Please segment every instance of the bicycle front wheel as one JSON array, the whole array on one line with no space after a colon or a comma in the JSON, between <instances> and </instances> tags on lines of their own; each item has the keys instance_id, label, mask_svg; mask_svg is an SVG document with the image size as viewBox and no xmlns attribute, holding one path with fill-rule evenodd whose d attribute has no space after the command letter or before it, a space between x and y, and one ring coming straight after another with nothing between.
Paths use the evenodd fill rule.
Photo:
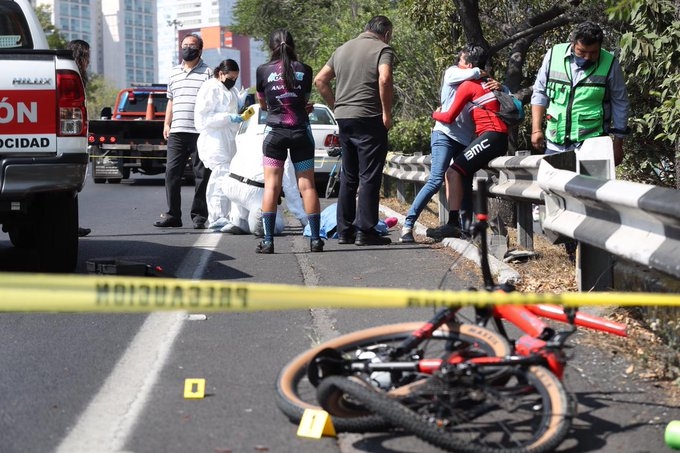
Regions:
<instances>
[{"instance_id":1,"label":"bicycle front wheel","mask_svg":"<svg viewBox=\"0 0 680 453\"><path fill-rule=\"evenodd\" d=\"M374 327L344 335L325 342L297 356L281 370L276 382L277 406L295 423L299 423L305 409L321 410L317 400L317 390L307 378L307 368L314 357L321 351L328 348L337 350L342 354L350 355L356 357L360 350L376 350L384 351L395 347L421 326L423 322L411 322ZM511 354L511 347L503 337L479 326L464 324L456 324L451 326L443 325L432 338L419 345L419 356L429 358L442 357L456 351L474 350L475 354L501 357ZM361 432L383 430L390 426L382 417L368 415L355 417L333 417L335 430ZM406 354L414 352L408 350ZM371 376L366 377L371 381Z\"/></svg>"},{"instance_id":2,"label":"bicycle front wheel","mask_svg":"<svg viewBox=\"0 0 680 453\"><path fill-rule=\"evenodd\" d=\"M413 410L401 400L390 398L387 394L375 391L371 386L357 379L332 375L321 382L318 389L320 398L341 391L393 424L440 448L461 453L540 453L550 451L557 447L567 434L571 424L572 412L567 393L559 380L545 368L538 366L528 368L514 367L509 373L514 376L502 386L462 380L450 383L434 382L428 383L431 388L438 388L429 407L419 404Z\"/></svg>"}]
</instances>

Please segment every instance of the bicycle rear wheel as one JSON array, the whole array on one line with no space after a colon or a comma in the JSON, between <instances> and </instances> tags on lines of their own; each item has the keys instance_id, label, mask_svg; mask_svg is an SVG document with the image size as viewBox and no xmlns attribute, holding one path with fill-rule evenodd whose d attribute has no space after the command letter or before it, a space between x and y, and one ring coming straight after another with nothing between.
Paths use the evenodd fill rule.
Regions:
<instances>
[{"instance_id":1,"label":"bicycle rear wheel","mask_svg":"<svg viewBox=\"0 0 680 453\"><path fill-rule=\"evenodd\" d=\"M464 453L538 453L550 451L557 447L567 434L571 423L572 413L567 392L557 378L545 368L538 366L528 368L514 367L509 372L514 376L504 385L487 384L464 379L446 384L434 383L432 387L440 389L431 395L431 404L410 408L405 401L395 399L354 378L331 376L321 382L318 389L320 401L339 391L351 396L373 412L382 416L393 425L399 427L436 446L446 450Z\"/></svg>"},{"instance_id":2,"label":"bicycle rear wheel","mask_svg":"<svg viewBox=\"0 0 680 453\"><path fill-rule=\"evenodd\" d=\"M329 176L326 188L325 194L325 198L330 198L337 194L336 189L337 184L338 186L339 178L339 173L335 167Z\"/></svg>"},{"instance_id":3,"label":"bicycle rear wheel","mask_svg":"<svg viewBox=\"0 0 680 453\"><path fill-rule=\"evenodd\" d=\"M307 369L311 361L321 350L332 348L349 357L356 357L363 351L374 351L381 355L393 349L413 332L422 326L422 321L381 326L359 331L338 337L318 345L294 358L280 372L276 382L277 405L294 423L299 423L305 409L321 409L317 401L316 387L307 378ZM463 324L458 324L451 326L442 326L431 339L419 345L419 356L429 358L441 357L455 351L464 352L468 350L473 351L475 355L504 356L511 354L511 347L503 337L479 326ZM336 430L361 432L383 430L390 425L381 417L370 415L351 417L333 417L333 422ZM375 380L376 376L367 375L366 380ZM403 360L411 360L411 357L402 357ZM407 351L410 355L416 351Z\"/></svg>"}]
</instances>

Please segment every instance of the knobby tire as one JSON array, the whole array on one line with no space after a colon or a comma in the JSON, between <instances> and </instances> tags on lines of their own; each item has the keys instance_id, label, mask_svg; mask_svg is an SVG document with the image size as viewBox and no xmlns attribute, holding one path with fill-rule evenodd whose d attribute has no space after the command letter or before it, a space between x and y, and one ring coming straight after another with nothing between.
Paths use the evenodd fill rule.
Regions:
<instances>
[{"instance_id":1,"label":"knobby tire","mask_svg":"<svg viewBox=\"0 0 680 453\"><path fill-rule=\"evenodd\" d=\"M442 393L433 403L437 407L430 413L425 414L421 411L413 410L387 394L377 391L370 385L358 379L331 375L319 384L318 391L320 400L340 391L361 402L366 408L383 417L394 426L401 428L442 449L463 453L538 453L551 451L558 446L567 434L571 423L571 414L568 396L560 381L545 368L538 366L527 368L515 367L514 373L521 375L519 381L525 393L522 397L533 401L535 405L529 409L536 413L535 420L514 422L513 414L525 409L521 406L514 408L512 389L498 388L492 383L488 392L503 395L504 391L508 392L505 400L500 400L496 406L481 400L476 405L468 401L456 410L455 419L443 420L436 411L452 409L446 406L446 393ZM484 393L480 385L459 388L454 385L450 393L466 394L479 398L479 393ZM495 416L502 417L506 411L507 419L494 422L489 419Z\"/></svg>"},{"instance_id":2,"label":"knobby tire","mask_svg":"<svg viewBox=\"0 0 680 453\"><path fill-rule=\"evenodd\" d=\"M283 413L287 415L292 422L299 424L305 409L321 410L316 395L316 390L307 379L307 368L311 360L322 350L329 348L352 354L359 348L364 348L368 346L389 343L398 344L423 325L423 322L411 322L376 327L358 331L332 339L302 353L286 364L277 377L276 384L277 405ZM434 348L442 346L446 342L456 343L460 348L474 344L476 348L484 351L485 355L501 357L511 354L511 347L503 337L479 326L464 324L457 324L452 328L443 325L439 330L447 335L447 339L432 339L428 340ZM391 426L383 417L373 415L352 417L331 417L336 431L357 432L382 431ZM435 358L427 353L424 357Z\"/></svg>"}]
</instances>

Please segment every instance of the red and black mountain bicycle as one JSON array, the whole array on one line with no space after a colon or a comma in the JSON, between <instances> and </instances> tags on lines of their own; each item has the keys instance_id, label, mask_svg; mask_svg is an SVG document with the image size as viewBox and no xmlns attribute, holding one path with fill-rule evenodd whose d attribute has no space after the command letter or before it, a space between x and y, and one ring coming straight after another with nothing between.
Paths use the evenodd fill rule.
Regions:
<instances>
[{"instance_id":1,"label":"red and black mountain bicycle","mask_svg":"<svg viewBox=\"0 0 680 453\"><path fill-rule=\"evenodd\" d=\"M476 307L474 323L464 322L459 315L460 307L448 307L440 310L428 321L381 326L344 335L319 345L297 356L282 369L276 383L277 405L293 422L299 422L305 409L324 409L330 412L336 431L376 431L397 428L405 430L441 448L459 452L541 452L553 450L567 435L576 407L561 380L567 359L565 352L567 339L581 326L625 336L625 326L577 311L550 305ZM480 259L485 291L513 291L512 285L495 285L489 268L486 235L487 226L486 184L478 184L479 201L472 235L480 249ZM516 340L511 338L505 328L505 321L517 326L525 334ZM541 317L568 323L564 330L556 330L548 326Z\"/></svg>"}]
</instances>

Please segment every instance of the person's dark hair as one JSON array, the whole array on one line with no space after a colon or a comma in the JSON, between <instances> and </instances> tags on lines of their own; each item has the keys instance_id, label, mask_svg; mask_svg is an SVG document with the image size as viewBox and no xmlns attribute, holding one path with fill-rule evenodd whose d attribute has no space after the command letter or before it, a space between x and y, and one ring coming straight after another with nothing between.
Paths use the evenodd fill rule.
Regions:
<instances>
[{"instance_id":1,"label":"person's dark hair","mask_svg":"<svg viewBox=\"0 0 680 453\"><path fill-rule=\"evenodd\" d=\"M238 64L235 60L231 59L227 59L220 62L218 66L214 68L213 72L213 76L218 79L220 72L226 73L232 71L240 71Z\"/></svg>"},{"instance_id":2,"label":"person's dark hair","mask_svg":"<svg viewBox=\"0 0 680 453\"><path fill-rule=\"evenodd\" d=\"M570 34L570 42L574 44L578 42L584 45L589 46L595 44L602 44L604 37L603 30L596 24L590 21L586 21L577 25Z\"/></svg>"},{"instance_id":3,"label":"person's dark hair","mask_svg":"<svg viewBox=\"0 0 680 453\"><path fill-rule=\"evenodd\" d=\"M381 15L377 15L370 19L366 26L364 31L371 32L383 37L389 32L393 30L393 25L391 21L385 16Z\"/></svg>"},{"instance_id":4,"label":"person's dark hair","mask_svg":"<svg viewBox=\"0 0 680 453\"><path fill-rule=\"evenodd\" d=\"M80 39L74 39L67 44L67 49L72 51L74 58L84 84L87 85L88 79L87 68L90 58L90 46L88 42Z\"/></svg>"},{"instance_id":5,"label":"person's dark hair","mask_svg":"<svg viewBox=\"0 0 680 453\"><path fill-rule=\"evenodd\" d=\"M459 61L461 58L474 67L485 69L487 61L487 54L485 50L480 46L469 44L462 48L459 55Z\"/></svg>"},{"instance_id":6,"label":"person's dark hair","mask_svg":"<svg viewBox=\"0 0 680 453\"><path fill-rule=\"evenodd\" d=\"M284 29L276 29L270 36L269 43L269 47L271 51L271 57L270 61L275 61L280 60L284 84L288 90L292 90L295 85L295 73L291 62L298 60L295 50L295 44L292 36L288 30Z\"/></svg>"},{"instance_id":7,"label":"person's dark hair","mask_svg":"<svg viewBox=\"0 0 680 453\"><path fill-rule=\"evenodd\" d=\"M198 43L198 49L201 50L203 49L203 41L201 37L198 34L192 33L184 36L181 41L182 42L188 37L192 37L196 39Z\"/></svg>"}]
</instances>

